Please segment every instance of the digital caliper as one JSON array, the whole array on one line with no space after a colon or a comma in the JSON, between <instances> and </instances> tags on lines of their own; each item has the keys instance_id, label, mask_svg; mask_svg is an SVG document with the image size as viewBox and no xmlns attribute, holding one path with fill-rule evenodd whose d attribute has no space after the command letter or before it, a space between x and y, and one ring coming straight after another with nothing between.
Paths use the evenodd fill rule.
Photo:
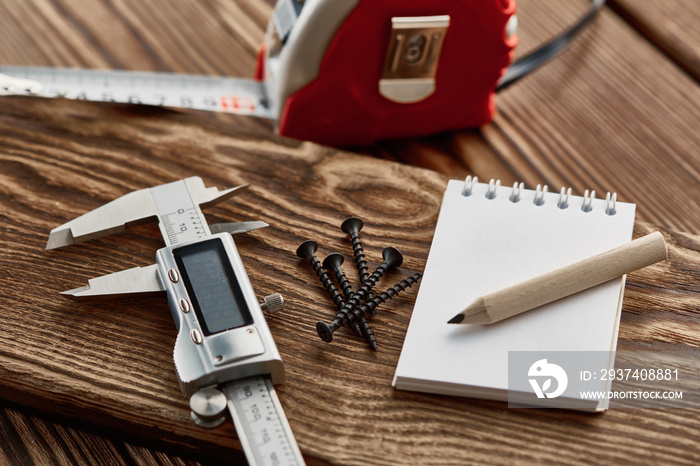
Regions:
<instances>
[{"instance_id":1,"label":"digital caliper","mask_svg":"<svg viewBox=\"0 0 700 466\"><path fill-rule=\"evenodd\" d=\"M256 297L231 235L266 226L265 222L248 222L207 225L200 208L213 205L240 193L246 186L220 191L215 187L207 189L200 177L192 177L167 184L130 193L52 230L47 245L51 249L85 241L121 231L128 225L157 219L166 247L157 251L155 265L138 267L89 280L90 285L61 293L77 299L109 298L127 294L165 292L178 333L173 356L181 389L190 399L193 420L202 427L215 427L223 423L228 406L248 461L253 465L300 465L304 462L273 386L285 380L284 366L262 312L262 306L273 312L282 308L281 295L270 295L261 306Z\"/></svg>"}]
</instances>

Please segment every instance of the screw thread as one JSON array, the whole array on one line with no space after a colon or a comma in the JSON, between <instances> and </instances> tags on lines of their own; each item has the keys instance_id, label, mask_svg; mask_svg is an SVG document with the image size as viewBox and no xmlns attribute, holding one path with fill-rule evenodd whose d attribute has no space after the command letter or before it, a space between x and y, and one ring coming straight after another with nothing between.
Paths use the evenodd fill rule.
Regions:
<instances>
[{"instance_id":1,"label":"screw thread","mask_svg":"<svg viewBox=\"0 0 700 466\"><path fill-rule=\"evenodd\" d=\"M366 300L369 291L379 278L371 276L365 282L369 284L369 288L363 285L360 289L353 293L352 297L348 299L343 307L339 312L336 318L341 318L345 324L348 320L353 323L359 322L364 317L364 313L357 309L361 302L362 301Z\"/></svg>"},{"instance_id":2,"label":"screw thread","mask_svg":"<svg viewBox=\"0 0 700 466\"><path fill-rule=\"evenodd\" d=\"M372 350L376 351L378 349L376 340L372 331L370 327L366 321L360 323L360 327L361 333Z\"/></svg>"},{"instance_id":3,"label":"screw thread","mask_svg":"<svg viewBox=\"0 0 700 466\"><path fill-rule=\"evenodd\" d=\"M422 273L415 273L414 275L410 276L378 295L370 299L360 307L363 311L372 315L375 315L377 306L391 299L401 292L412 286L414 284L422 277Z\"/></svg>"},{"instance_id":4,"label":"screw thread","mask_svg":"<svg viewBox=\"0 0 700 466\"><path fill-rule=\"evenodd\" d=\"M353 312L355 308L359 305L363 295L362 296L358 293L354 293L352 297L346 301L345 301L344 305L340 308L338 314L336 315L336 319L340 319L342 323L346 325L351 328L358 323L360 319L360 314Z\"/></svg>"},{"instance_id":5,"label":"screw thread","mask_svg":"<svg viewBox=\"0 0 700 466\"><path fill-rule=\"evenodd\" d=\"M352 312L361 303L355 298L355 294L351 292L350 297L345 303L345 305L341 308L336 316L339 319L347 326L351 328L357 335L364 336L362 329L362 325L368 325L364 313Z\"/></svg>"},{"instance_id":6,"label":"screw thread","mask_svg":"<svg viewBox=\"0 0 700 466\"><path fill-rule=\"evenodd\" d=\"M355 326L359 327L360 334L374 351L377 349L377 343L372 331L364 315L364 311L360 309L361 305L359 300L364 299L365 291L360 289L352 298L348 300L334 321L341 320L345 318Z\"/></svg>"},{"instance_id":7,"label":"screw thread","mask_svg":"<svg viewBox=\"0 0 700 466\"><path fill-rule=\"evenodd\" d=\"M344 295L346 301L353 298L354 294L352 287L349 282L345 274L342 270L340 266L337 266L333 269L336 276L339 285ZM351 325L352 329L354 330L357 335L362 335L360 326L356 323ZM364 315L362 315L359 320L359 324L366 323L366 319ZM339 310L343 307L341 306Z\"/></svg>"},{"instance_id":8,"label":"screw thread","mask_svg":"<svg viewBox=\"0 0 700 466\"><path fill-rule=\"evenodd\" d=\"M342 308L344 304L343 296L340 294L325 270L323 269L319 260L314 255L310 260L312 268L324 287L338 309Z\"/></svg>"},{"instance_id":9,"label":"screw thread","mask_svg":"<svg viewBox=\"0 0 700 466\"><path fill-rule=\"evenodd\" d=\"M337 317L332 321L331 326L333 331L334 331L341 327L343 324L344 323L342 319L338 317Z\"/></svg>"},{"instance_id":10,"label":"screw thread","mask_svg":"<svg viewBox=\"0 0 700 466\"><path fill-rule=\"evenodd\" d=\"M370 327L366 320L364 311L359 309L360 304L360 300L364 299L365 292L360 290L347 300L336 316L331 325L329 326L331 333L344 324L353 329L359 335L365 339L372 349L376 350L377 344ZM319 333L322 338L324 337Z\"/></svg>"},{"instance_id":11,"label":"screw thread","mask_svg":"<svg viewBox=\"0 0 700 466\"><path fill-rule=\"evenodd\" d=\"M369 275L368 270L368 263L366 259L361 241L358 233L353 232L351 235L352 246L360 281L363 282L366 280Z\"/></svg>"},{"instance_id":12,"label":"screw thread","mask_svg":"<svg viewBox=\"0 0 700 466\"><path fill-rule=\"evenodd\" d=\"M377 269L363 281L359 290L358 291L364 290L366 295L370 295L370 293L373 288L386 271L387 269L387 263L382 263Z\"/></svg>"},{"instance_id":13,"label":"screw thread","mask_svg":"<svg viewBox=\"0 0 700 466\"><path fill-rule=\"evenodd\" d=\"M334 273L335 273L338 284L346 300L350 298L353 293L352 287L348 280L346 275L339 266L333 269Z\"/></svg>"}]
</instances>

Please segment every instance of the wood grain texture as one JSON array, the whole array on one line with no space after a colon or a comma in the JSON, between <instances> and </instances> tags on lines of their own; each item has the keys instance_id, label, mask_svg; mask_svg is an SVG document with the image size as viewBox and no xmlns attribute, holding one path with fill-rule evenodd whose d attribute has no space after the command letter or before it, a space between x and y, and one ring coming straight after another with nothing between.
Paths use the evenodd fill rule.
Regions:
<instances>
[{"instance_id":1,"label":"wood grain texture","mask_svg":"<svg viewBox=\"0 0 700 466\"><path fill-rule=\"evenodd\" d=\"M599 194L617 190L620 200L637 203L637 218L654 224L691 232L700 230L700 205L692 200L700 198L700 138L696 125L700 118L700 87L607 8L583 37L560 57L547 64L547 68L536 73L499 95L499 113L493 123L483 128L483 135L499 152L506 165L514 169L516 177L531 185L542 180L557 190L562 186L570 186L581 194L586 189L595 189ZM563 8L568 2L537 2L522 0L518 6L522 25L519 35L525 43L533 43L530 34L537 31L535 37L555 33L558 24L571 23L571 8Z\"/></svg>"},{"instance_id":2,"label":"wood grain texture","mask_svg":"<svg viewBox=\"0 0 700 466\"><path fill-rule=\"evenodd\" d=\"M384 142L360 151L433 169L454 177L477 174L483 181L499 177L506 185L521 180L530 186L544 184L557 191L565 185L581 196L586 189L595 189L599 195L615 190L622 201L637 203L637 219L669 228L692 232L700 231L700 133L696 130L700 116L700 86L671 60L613 11L606 7L586 32L559 56L529 76L497 95L496 102L498 111L493 122L479 129L450 132L436 137ZM533 0L518 0L519 40L516 58L532 50L573 23L588 6L589 1L545 2ZM667 3L649 1L631 2L655 20L659 28L672 24L678 9L667 11ZM700 16L700 4L688 1L689 17ZM654 8L643 8L653 2Z\"/></svg>"},{"instance_id":3,"label":"wood grain texture","mask_svg":"<svg viewBox=\"0 0 700 466\"><path fill-rule=\"evenodd\" d=\"M12 0L0 3L0 38L7 44L0 49L0 63L7 65L44 66L155 71L252 77L258 51L264 40L265 30L272 8L266 0L209 0L203 1L181 0L156 0L145 2L136 0L94 1L87 4L80 0L33 0L28 2ZM271 131L273 126L267 120L206 112L207 118L220 119L236 126Z\"/></svg>"},{"instance_id":4,"label":"wood grain texture","mask_svg":"<svg viewBox=\"0 0 700 466\"><path fill-rule=\"evenodd\" d=\"M3 403L0 408L0 464L15 465L43 464L64 465L153 465L194 466L201 464L191 459L184 459L174 455L155 451L141 446L128 443L122 439L112 440L100 435L62 423L47 420L39 416L29 415L16 407Z\"/></svg>"},{"instance_id":5,"label":"wood grain texture","mask_svg":"<svg viewBox=\"0 0 700 466\"><path fill-rule=\"evenodd\" d=\"M0 337L0 397L34 409L32 416L6 407L0 438L4 462L69 463L188 464L194 456L205 463L243 460L232 427L202 432L189 421L186 400L179 394L170 357L175 333L166 304L158 299L91 304L67 302L57 292L85 284L90 277L152 262L161 241L156 226L141 226L117 236L62 250L43 252L48 230L131 190L197 174L221 188L247 181L255 186L250 194L206 212L211 221L266 220L273 227L236 239L258 295L281 291L292 305L269 322L289 372L289 383L277 389L308 464L411 464L602 463L695 464L699 461L697 416L680 411L617 410L598 416L575 413L507 410L504 404L395 391L389 387L416 291L383 306L373 324L381 350L373 355L353 336L340 334L330 346L316 339L314 321L332 316L332 310L314 276L292 253L307 236L320 242L323 253L338 250L350 255L349 244L337 227L345 215L360 215L368 223L363 231L371 261L379 261L381 248L393 243L408 256L404 272L423 270L445 178L435 173L270 136L270 123L240 116L72 102L11 99L0 102L0 286L12 315ZM624 19L617 10L604 12L592 29L563 55L496 98L500 111L494 123L479 130L463 130L426 138L388 142L354 150L430 168L455 177L475 174L485 179L572 186L578 195L585 189L618 190L621 200L639 203L636 237L662 227L671 246L671 259L628 276L619 349L686 349L700 346L698 310L700 199L697 120L699 104L697 84ZM250 76L273 2L260 0L98 0L5 0L0 3L0 63L156 70ZM520 55L556 33L586 8L587 1L549 2L519 0ZM683 19L655 7L639 8L662 33ZM700 9L691 1L691 17Z\"/></svg>"},{"instance_id":6,"label":"wood grain texture","mask_svg":"<svg viewBox=\"0 0 700 466\"><path fill-rule=\"evenodd\" d=\"M521 82L519 88L505 91L500 98L500 112L493 124L483 129L486 138L503 148L503 156L511 167L530 166L521 178L540 176L555 189L571 185L575 192L593 188L599 193L617 190L620 200L637 203L637 218L656 224L691 232L700 229L700 205L692 200L700 198L700 138L696 129L700 116L700 87L609 10L604 10L587 35L560 58L547 65L547 72L539 72ZM527 6L537 2L522 2L520 8L523 24L530 24L540 31L550 29L553 21L543 14L533 18ZM567 11L557 2L551 6L550 16L567 18ZM528 31L524 26L521 36L526 41Z\"/></svg>"},{"instance_id":7,"label":"wood grain texture","mask_svg":"<svg viewBox=\"0 0 700 466\"><path fill-rule=\"evenodd\" d=\"M200 429L190 422L187 403L178 390L171 359L175 331L164 299L77 303L57 295L60 291L85 284L90 277L152 262L161 241L156 226L144 225L115 236L49 252L43 250L50 229L129 191L197 174L209 185L225 187L246 182L253 186L246 195L207 211L210 222L261 219L272 227L236 239L256 293L284 292L288 309L268 321L287 366L288 382L277 390L303 453L310 460L341 464L430 464L501 463L512 460L574 464L587 459L594 445L602 462L629 460L692 464L700 458L696 443L700 420L681 411L613 410L599 417L579 413L514 411L499 403L396 391L390 386L417 289L383 305L372 323L381 350L373 354L351 333L342 331L329 346L318 339L313 328L316 321L333 317L333 307L308 266L294 255L297 244L310 237L319 242L321 255L336 250L351 254L349 242L338 227L345 215L358 215L367 221L362 235L370 260L376 265L383 247L392 243L405 253L404 266L383 283L391 284L410 272L423 270L446 178L434 172L372 159L310 144L245 132L200 116L117 105L96 106L91 103L10 99L0 112L0 195L4 227L0 243L1 285L14 316L0 336L0 397L46 412L143 439L172 451L213 461L229 458L241 448L230 423L211 432ZM691 348L700 346L697 315L698 237L666 232L672 260L629 275L620 346ZM652 227L639 223L637 233ZM669 280L668 289L657 285Z\"/></svg>"},{"instance_id":8,"label":"wood grain texture","mask_svg":"<svg viewBox=\"0 0 700 466\"><path fill-rule=\"evenodd\" d=\"M700 50L697 45L700 41L700 10L695 0L671 0L660 2L652 0L611 0L609 3L611 7L642 34L648 40L669 56L674 62L696 80L700 81Z\"/></svg>"}]
</instances>

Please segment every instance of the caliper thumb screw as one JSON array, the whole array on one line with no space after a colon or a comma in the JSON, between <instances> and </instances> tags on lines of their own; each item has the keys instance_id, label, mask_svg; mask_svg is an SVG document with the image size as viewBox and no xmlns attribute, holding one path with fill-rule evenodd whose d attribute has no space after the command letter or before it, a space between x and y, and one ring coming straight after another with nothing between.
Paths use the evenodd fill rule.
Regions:
<instances>
[{"instance_id":1,"label":"caliper thumb screw","mask_svg":"<svg viewBox=\"0 0 700 466\"><path fill-rule=\"evenodd\" d=\"M271 313L276 313L282 310L284 306L284 299L282 295L278 293L274 293L263 298L263 302L259 304L262 310L266 310Z\"/></svg>"},{"instance_id":2,"label":"caliper thumb screw","mask_svg":"<svg viewBox=\"0 0 700 466\"><path fill-rule=\"evenodd\" d=\"M201 427L208 428L213 428L221 425L224 421L228 401L223 392L215 388L206 388L198 391L190 397L191 416L194 422Z\"/></svg>"}]
</instances>

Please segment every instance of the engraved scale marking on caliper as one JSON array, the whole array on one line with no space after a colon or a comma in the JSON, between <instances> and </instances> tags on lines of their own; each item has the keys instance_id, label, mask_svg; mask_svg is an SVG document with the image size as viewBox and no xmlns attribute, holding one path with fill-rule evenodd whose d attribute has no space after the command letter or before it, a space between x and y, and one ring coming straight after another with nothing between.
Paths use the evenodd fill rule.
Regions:
<instances>
[{"instance_id":1,"label":"engraved scale marking on caliper","mask_svg":"<svg viewBox=\"0 0 700 466\"><path fill-rule=\"evenodd\" d=\"M244 185L221 191L216 188L205 188L203 181L200 177L192 177L152 188L142 189L128 193L116 199L53 229L50 234L46 249L53 249L90 240L124 231L127 226L147 223L162 219L161 213L164 209L166 214L176 212L180 208L175 205L171 205L172 212L167 212L168 208L167 196L169 192L178 197L182 196L179 192L185 188L185 193L190 192L185 201L190 208L197 206L198 215L203 223L200 207L207 208L230 198L246 190L248 186ZM154 197L154 192L159 193L159 208ZM169 241L167 234L163 234L164 241ZM161 224L161 233L164 228ZM206 229L206 235L210 234Z\"/></svg>"},{"instance_id":2,"label":"engraved scale marking on caliper","mask_svg":"<svg viewBox=\"0 0 700 466\"><path fill-rule=\"evenodd\" d=\"M191 197L187 180L181 180L168 184L151 188L151 193L158 211L159 225L163 238L168 246L180 243L203 238L211 234L198 204Z\"/></svg>"},{"instance_id":3,"label":"engraved scale marking on caliper","mask_svg":"<svg viewBox=\"0 0 700 466\"><path fill-rule=\"evenodd\" d=\"M300 451L293 437L290 438L291 429L283 412L279 399L269 378L265 377L252 377L245 379L237 380L224 385L223 390L227 397L229 410L234 420L234 424L244 449L255 459L254 464L249 457L251 463L259 466L276 465L305 465L304 461Z\"/></svg>"},{"instance_id":4,"label":"engraved scale marking on caliper","mask_svg":"<svg viewBox=\"0 0 700 466\"><path fill-rule=\"evenodd\" d=\"M267 226L265 222L255 221L207 225L202 209L234 196L248 186L243 186L221 191L214 187L207 189L198 176L130 193L52 230L46 249L52 249L122 231L128 225L157 219L166 246L156 252L156 264L146 267L138 267L91 279L87 285L63 293L78 300L112 297L133 293L165 292L178 333L173 352L174 364L183 393L191 398L192 418L200 426L213 427L221 423L220 412L202 409L201 402L216 394L216 386L223 390L246 456L251 465L300 465L304 462L273 385L285 381L284 365L231 235ZM258 410L264 410L265 416L259 416Z\"/></svg>"}]
</instances>

